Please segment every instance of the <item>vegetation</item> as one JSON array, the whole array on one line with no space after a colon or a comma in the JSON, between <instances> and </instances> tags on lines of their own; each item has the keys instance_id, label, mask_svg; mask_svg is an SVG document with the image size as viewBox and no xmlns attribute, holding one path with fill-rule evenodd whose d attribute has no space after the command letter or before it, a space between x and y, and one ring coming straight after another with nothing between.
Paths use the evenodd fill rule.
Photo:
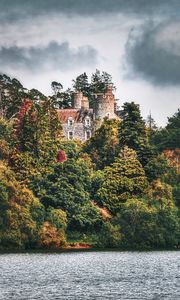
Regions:
<instances>
[{"instance_id":1,"label":"vegetation","mask_svg":"<svg viewBox=\"0 0 180 300\"><path fill-rule=\"evenodd\" d=\"M48 98L35 89L28 90L24 88L20 82L5 75L0 75L0 82L1 99L0 104L0 249L24 249L51 248L56 249L67 247L76 247L78 243L83 246L106 247L119 247L123 249L152 249L165 248L176 249L180 247L180 144L180 110L169 118L166 128L158 129L153 119L149 115L147 125L141 116L140 107L133 102L124 104L120 113L122 121L105 119L103 123L95 132L92 138L83 144L79 141L67 141L62 136L62 128L57 116L56 108L67 108L72 106L72 89L64 91L62 84L54 80L51 85L53 94ZM104 92L109 84L113 85L111 76L105 72L96 71L92 76L90 83L86 73L79 75L73 82L73 87L89 98L91 105L93 105L93 93Z\"/></svg>"}]
</instances>

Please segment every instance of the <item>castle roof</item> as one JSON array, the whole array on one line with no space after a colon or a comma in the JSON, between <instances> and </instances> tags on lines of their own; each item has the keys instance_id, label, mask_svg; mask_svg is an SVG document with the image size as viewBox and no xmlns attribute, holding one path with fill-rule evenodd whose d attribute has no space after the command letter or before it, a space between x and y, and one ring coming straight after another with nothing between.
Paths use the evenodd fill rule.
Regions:
<instances>
[{"instance_id":1,"label":"castle roof","mask_svg":"<svg viewBox=\"0 0 180 300\"><path fill-rule=\"evenodd\" d=\"M91 109L86 110L78 109L60 109L58 110L57 111L58 117L61 122L63 123L67 123L69 118L71 118L76 122L82 122L82 119L85 117L93 114L93 110Z\"/></svg>"}]
</instances>

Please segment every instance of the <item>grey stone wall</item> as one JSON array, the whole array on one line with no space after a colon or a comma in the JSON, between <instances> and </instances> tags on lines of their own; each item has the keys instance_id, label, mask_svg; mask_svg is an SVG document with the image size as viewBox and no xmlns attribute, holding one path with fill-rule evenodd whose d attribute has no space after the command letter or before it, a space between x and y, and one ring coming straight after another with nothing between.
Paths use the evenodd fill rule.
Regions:
<instances>
[{"instance_id":1,"label":"grey stone wall","mask_svg":"<svg viewBox=\"0 0 180 300\"><path fill-rule=\"evenodd\" d=\"M73 134L73 139L80 139L81 141L85 141L92 135L92 125L89 126L84 124L83 122L81 123L76 123L76 122L71 125L71 126L67 124L68 123L63 124L63 128L64 136L69 139L69 132L72 132ZM90 136L89 135L90 133Z\"/></svg>"}]
</instances>

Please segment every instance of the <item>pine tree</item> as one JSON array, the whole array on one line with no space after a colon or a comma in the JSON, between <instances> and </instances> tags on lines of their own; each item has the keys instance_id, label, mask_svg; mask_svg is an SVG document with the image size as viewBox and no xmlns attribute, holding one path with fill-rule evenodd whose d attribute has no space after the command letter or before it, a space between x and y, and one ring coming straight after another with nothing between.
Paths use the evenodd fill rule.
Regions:
<instances>
[{"instance_id":1,"label":"pine tree","mask_svg":"<svg viewBox=\"0 0 180 300\"><path fill-rule=\"evenodd\" d=\"M138 105L133 102L129 103L125 102L123 106L123 110L121 112L122 122L120 123L119 142L120 147L128 146L130 148L136 151L139 159L143 166L147 164L152 157L154 156L154 152L148 141L144 119L143 121L140 111L139 105Z\"/></svg>"},{"instance_id":2,"label":"pine tree","mask_svg":"<svg viewBox=\"0 0 180 300\"><path fill-rule=\"evenodd\" d=\"M77 91L78 91L82 92L84 96L89 96L89 86L88 77L86 73L85 72L81 74L82 75L77 76L75 80L73 80L73 88Z\"/></svg>"},{"instance_id":3,"label":"pine tree","mask_svg":"<svg viewBox=\"0 0 180 300\"><path fill-rule=\"evenodd\" d=\"M136 152L126 146L121 152L119 156L112 165L104 169L104 181L102 185L98 191L96 197L98 202L107 207L112 213L116 213L121 206L121 204L129 198L140 196L143 192L147 185L147 181L145 175L145 173L140 162L138 161L137 157Z\"/></svg>"}]
</instances>

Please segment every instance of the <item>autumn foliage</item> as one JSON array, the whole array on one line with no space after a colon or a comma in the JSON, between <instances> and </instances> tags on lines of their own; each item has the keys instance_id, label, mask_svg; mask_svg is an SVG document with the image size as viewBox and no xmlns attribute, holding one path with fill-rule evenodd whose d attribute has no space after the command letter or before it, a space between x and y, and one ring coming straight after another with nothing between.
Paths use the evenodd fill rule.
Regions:
<instances>
[{"instance_id":1,"label":"autumn foliage","mask_svg":"<svg viewBox=\"0 0 180 300\"><path fill-rule=\"evenodd\" d=\"M65 151L61 150L59 152L58 150L57 158L57 162L61 163L67 160L67 157Z\"/></svg>"}]
</instances>

